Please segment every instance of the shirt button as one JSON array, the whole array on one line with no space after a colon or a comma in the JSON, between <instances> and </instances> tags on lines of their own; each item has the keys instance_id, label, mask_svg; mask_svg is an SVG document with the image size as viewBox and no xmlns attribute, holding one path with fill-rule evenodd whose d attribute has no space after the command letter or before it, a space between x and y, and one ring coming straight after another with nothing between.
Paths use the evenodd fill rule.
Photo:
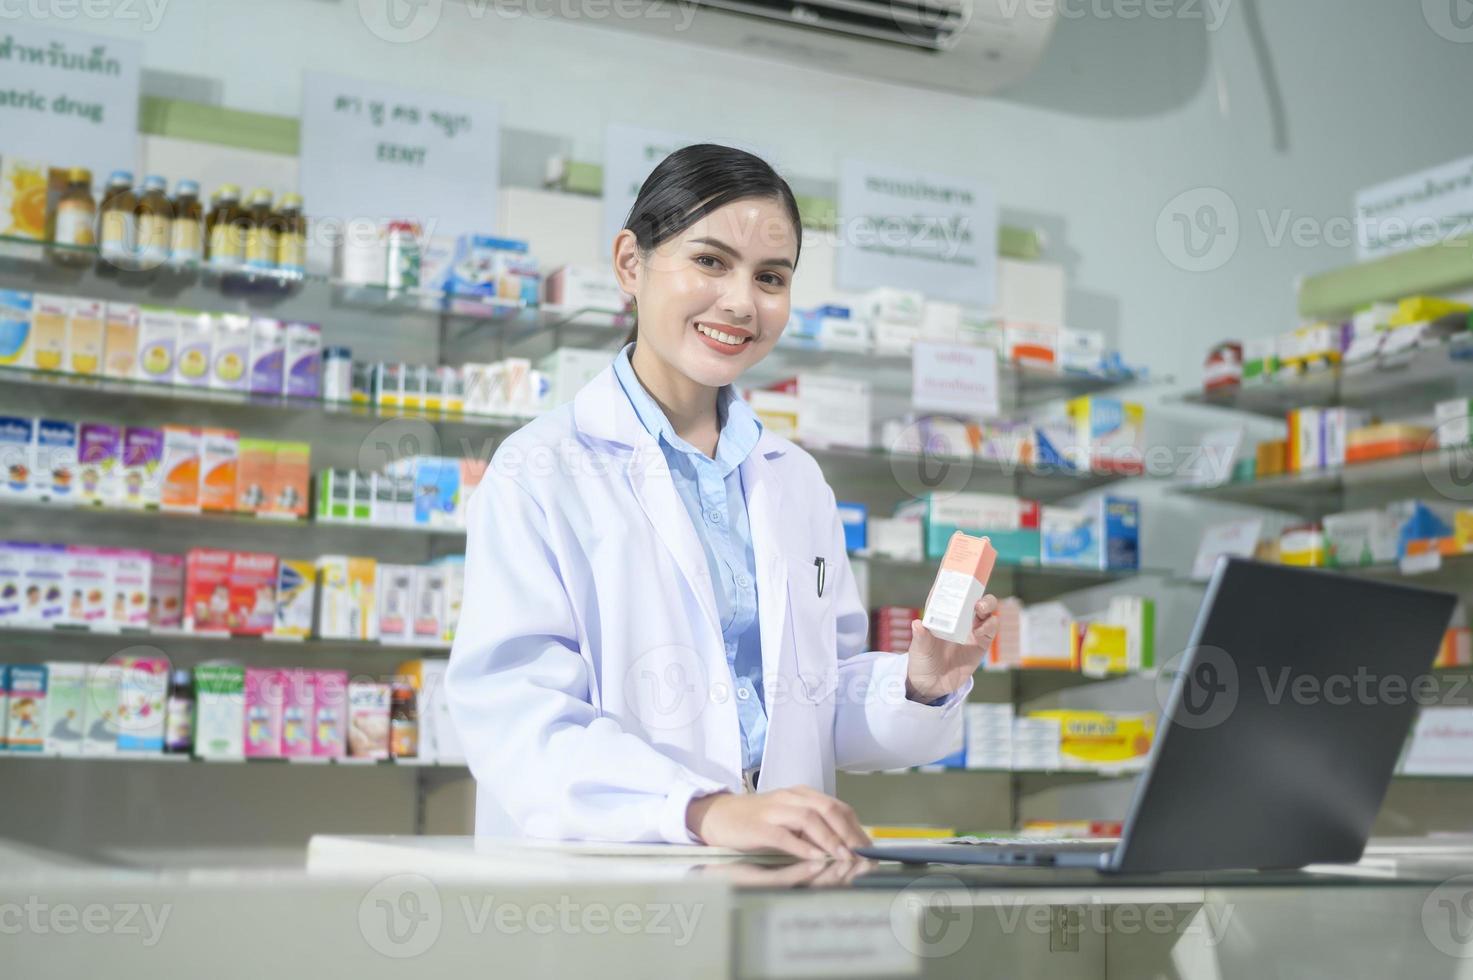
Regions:
<instances>
[{"instance_id":1,"label":"shirt button","mask_svg":"<svg viewBox=\"0 0 1473 980\"><path fill-rule=\"evenodd\" d=\"M717 524L721 523L722 517L718 511L712 510L707 512L706 517L708 521L713 524Z\"/></svg>"},{"instance_id":2,"label":"shirt button","mask_svg":"<svg viewBox=\"0 0 1473 980\"><path fill-rule=\"evenodd\" d=\"M736 584L740 587L745 588L749 586L750 582L746 576L742 575L738 575L736 579Z\"/></svg>"},{"instance_id":3,"label":"shirt button","mask_svg":"<svg viewBox=\"0 0 1473 980\"><path fill-rule=\"evenodd\" d=\"M746 701L750 698L751 692L744 682L743 684L737 687L736 693L739 700Z\"/></svg>"}]
</instances>

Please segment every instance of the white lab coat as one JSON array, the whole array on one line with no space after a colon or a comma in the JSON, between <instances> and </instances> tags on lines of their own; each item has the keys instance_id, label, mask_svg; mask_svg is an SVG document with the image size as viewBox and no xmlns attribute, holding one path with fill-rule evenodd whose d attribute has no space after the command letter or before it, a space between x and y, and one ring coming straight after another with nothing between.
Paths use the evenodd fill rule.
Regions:
<instances>
[{"instance_id":1,"label":"white lab coat","mask_svg":"<svg viewBox=\"0 0 1473 980\"><path fill-rule=\"evenodd\" d=\"M645 431L610 366L567 403L505 439L470 500L463 609L446 677L449 708L478 787L476 833L571 839L690 842L684 815L693 796L742 786L739 726L711 579L699 540L655 440ZM866 771L925 764L945 754L959 739L966 688L934 707L905 699L906 656L864 650L868 620L852 575L834 497L813 457L789 441L766 432L741 468L754 547L768 732L757 790L801 785L833 793L836 768ZM827 562L823 594L818 595L816 557Z\"/></svg>"}]
</instances>

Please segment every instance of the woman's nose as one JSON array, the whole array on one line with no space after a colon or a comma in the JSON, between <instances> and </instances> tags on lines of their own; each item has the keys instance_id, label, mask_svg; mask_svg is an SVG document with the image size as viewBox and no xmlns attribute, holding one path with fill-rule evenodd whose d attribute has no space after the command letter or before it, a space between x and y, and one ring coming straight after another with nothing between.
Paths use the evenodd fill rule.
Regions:
<instances>
[{"instance_id":1,"label":"woman's nose","mask_svg":"<svg viewBox=\"0 0 1473 980\"><path fill-rule=\"evenodd\" d=\"M731 317L734 324L742 323L753 318L755 314L755 307L750 286L738 284L730 284L723 293L719 305L724 314Z\"/></svg>"}]
</instances>

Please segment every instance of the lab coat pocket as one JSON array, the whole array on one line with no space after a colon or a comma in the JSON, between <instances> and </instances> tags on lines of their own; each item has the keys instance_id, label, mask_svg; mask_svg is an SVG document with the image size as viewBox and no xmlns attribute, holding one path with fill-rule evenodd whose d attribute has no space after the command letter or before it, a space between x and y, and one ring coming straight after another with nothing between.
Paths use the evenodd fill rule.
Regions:
<instances>
[{"instance_id":1,"label":"lab coat pocket","mask_svg":"<svg viewBox=\"0 0 1473 980\"><path fill-rule=\"evenodd\" d=\"M789 559L788 576L788 591L790 607L789 624L793 640L796 663L800 676L827 675L837 669L836 598L837 594L836 571L826 559L822 574L811 556ZM822 577L822 591L820 595L820 577Z\"/></svg>"}]
</instances>

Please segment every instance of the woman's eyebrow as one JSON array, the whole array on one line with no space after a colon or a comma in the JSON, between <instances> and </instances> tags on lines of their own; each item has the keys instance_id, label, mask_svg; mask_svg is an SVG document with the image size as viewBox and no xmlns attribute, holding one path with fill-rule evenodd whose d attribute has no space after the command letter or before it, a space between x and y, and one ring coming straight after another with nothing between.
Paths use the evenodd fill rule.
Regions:
<instances>
[{"instance_id":1,"label":"woman's eyebrow","mask_svg":"<svg viewBox=\"0 0 1473 980\"><path fill-rule=\"evenodd\" d=\"M741 253L733 247L715 238L695 238L690 241L695 244L702 244L710 246L724 252L737 259L741 259ZM791 270L794 266L791 260L781 257L763 260L759 265L784 267Z\"/></svg>"}]
</instances>

